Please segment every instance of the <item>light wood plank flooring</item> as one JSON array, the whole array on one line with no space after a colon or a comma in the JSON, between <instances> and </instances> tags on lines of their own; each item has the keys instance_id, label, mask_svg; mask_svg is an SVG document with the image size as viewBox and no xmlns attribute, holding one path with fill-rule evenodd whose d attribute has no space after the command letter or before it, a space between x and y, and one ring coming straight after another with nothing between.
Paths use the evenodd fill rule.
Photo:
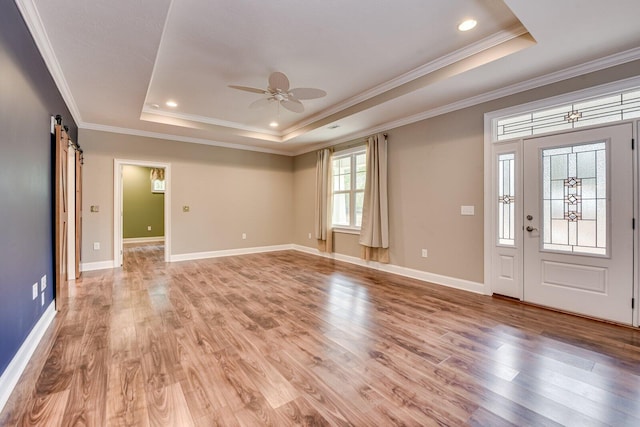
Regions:
<instances>
[{"instance_id":1,"label":"light wood plank flooring","mask_svg":"<svg viewBox=\"0 0 640 427\"><path fill-rule=\"evenodd\" d=\"M84 273L82 279L70 286L67 311L57 316L0 417L0 425L85 426L279 426L298 425L413 426L446 425L506 426L511 425L640 426L640 331L578 318L491 297L476 295L291 251L165 264L160 247L144 245L127 249L124 269Z\"/></svg>"}]
</instances>

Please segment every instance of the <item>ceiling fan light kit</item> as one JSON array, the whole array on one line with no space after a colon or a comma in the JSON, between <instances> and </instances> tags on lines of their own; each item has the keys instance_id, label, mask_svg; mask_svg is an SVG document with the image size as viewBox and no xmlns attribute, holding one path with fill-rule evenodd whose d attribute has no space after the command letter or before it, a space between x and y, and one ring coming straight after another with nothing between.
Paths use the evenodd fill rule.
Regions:
<instances>
[{"instance_id":1,"label":"ceiling fan light kit","mask_svg":"<svg viewBox=\"0 0 640 427\"><path fill-rule=\"evenodd\" d=\"M304 112L304 106L301 101L320 98L326 96L326 92L320 89L310 88L296 88L290 89L290 83L288 78L283 72L274 72L269 76L267 89L260 89L251 87L235 85L231 85L228 87L239 90L265 95L265 98L261 98L253 102L249 106L250 110L264 107L273 102L277 103L288 110L295 113L300 113Z\"/></svg>"}]
</instances>

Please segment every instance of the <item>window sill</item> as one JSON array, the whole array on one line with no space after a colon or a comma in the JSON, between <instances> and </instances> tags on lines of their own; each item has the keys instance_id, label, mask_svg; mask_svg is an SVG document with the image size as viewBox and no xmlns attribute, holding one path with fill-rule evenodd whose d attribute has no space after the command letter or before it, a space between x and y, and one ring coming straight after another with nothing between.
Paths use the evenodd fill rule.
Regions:
<instances>
[{"instance_id":1,"label":"window sill","mask_svg":"<svg viewBox=\"0 0 640 427\"><path fill-rule=\"evenodd\" d=\"M360 228L355 228L347 227L341 226L343 227L333 227L332 231L336 233L359 235L360 235Z\"/></svg>"}]
</instances>

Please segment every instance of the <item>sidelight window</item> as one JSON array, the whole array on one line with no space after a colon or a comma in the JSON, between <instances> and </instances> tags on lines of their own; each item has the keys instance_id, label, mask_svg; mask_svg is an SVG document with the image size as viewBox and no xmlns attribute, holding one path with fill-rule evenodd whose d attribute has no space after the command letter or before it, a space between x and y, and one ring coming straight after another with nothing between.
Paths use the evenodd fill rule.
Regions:
<instances>
[{"instance_id":1,"label":"sidelight window","mask_svg":"<svg viewBox=\"0 0 640 427\"><path fill-rule=\"evenodd\" d=\"M498 218L498 244L505 245L511 246L515 245L515 153L508 153L498 155L498 198L497 202Z\"/></svg>"}]
</instances>

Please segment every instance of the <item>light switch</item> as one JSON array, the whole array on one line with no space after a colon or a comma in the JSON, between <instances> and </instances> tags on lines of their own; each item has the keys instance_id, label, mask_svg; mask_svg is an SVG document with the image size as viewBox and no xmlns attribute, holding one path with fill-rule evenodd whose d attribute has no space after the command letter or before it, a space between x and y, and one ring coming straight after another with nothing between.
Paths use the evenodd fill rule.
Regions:
<instances>
[{"instance_id":1,"label":"light switch","mask_svg":"<svg viewBox=\"0 0 640 427\"><path fill-rule=\"evenodd\" d=\"M94 242L93 245L93 249L96 250L100 250L100 243L98 242Z\"/></svg>"},{"instance_id":2,"label":"light switch","mask_svg":"<svg viewBox=\"0 0 640 427\"><path fill-rule=\"evenodd\" d=\"M461 206L461 215L468 215L472 216L475 215L475 206L471 205L473 206Z\"/></svg>"}]
</instances>

